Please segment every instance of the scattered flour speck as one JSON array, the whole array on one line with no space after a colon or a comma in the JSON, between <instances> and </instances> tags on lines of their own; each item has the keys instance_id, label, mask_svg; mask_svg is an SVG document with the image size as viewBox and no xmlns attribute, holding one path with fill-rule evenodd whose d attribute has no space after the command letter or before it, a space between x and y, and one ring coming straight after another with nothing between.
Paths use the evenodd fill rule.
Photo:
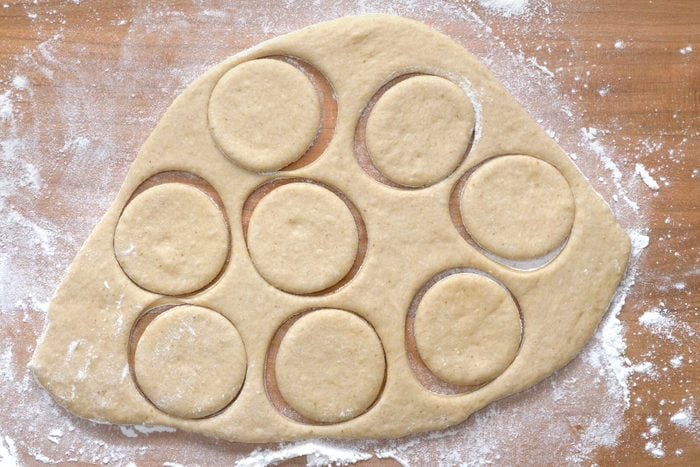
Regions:
<instances>
[{"instance_id":1,"label":"scattered flour speck","mask_svg":"<svg viewBox=\"0 0 700 467\"><path fill-rule=\"evenodd\" d=\"M655 191L658 191L660 187L658 183L651 175L644 165L640 163L635 163L635 173L639 175L644 183L651 189Z\"/></svg>"},{"instance_id":2,"label":"scattered flour speck","mask_svg":"<svg viewBox=\"0 0 700 467\"><path fill-rule=\"evenodd\" d=\"M688 45L680 49L679 50L680 54L684 55L688 55L692 53L693 53L694 50L692 45Z\"/></svg>"},{"instance_id":3,"label":"scattered flour speck","mask_svg":"<svg viewBox=\"0 0 700 467\"><path fill-rule=\"evenodd\" d=\"M684 411L681 410L673 415L670 420L673 423L680 426L686 427L690 426L692 419L690 415Z\"/></svg>"},{"instance_id":4,"label":"scattered flour speck","mask_svg":"<svg viewBox=\"0 0 700 467\"><path fill-rule=\"evenodd\" d=\"M479 4L484 7L499 13L506 17L523 15L523 14L527 13L528 9L529 0L478 0Z\"/></svg>"}]
</instances>

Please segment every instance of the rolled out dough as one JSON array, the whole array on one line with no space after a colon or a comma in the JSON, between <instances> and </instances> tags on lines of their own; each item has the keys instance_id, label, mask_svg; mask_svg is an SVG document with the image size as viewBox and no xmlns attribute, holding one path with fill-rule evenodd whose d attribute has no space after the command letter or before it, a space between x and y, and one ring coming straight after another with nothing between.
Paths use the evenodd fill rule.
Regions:
<instances>
[{"instance_id":1,"label":"rolled out dough","mask_svg":"<svg viewBox=\"0 0 700 467\"><path fill-rule=\"evenodd\" d=\"M196 80L173 102L136 157L116 199L80 251L50 305L47 325L30 363L35 374L59 404L82 417L118 423L166 425L233 441L262 442L312 438L391 438L455 425L491 402L530 387L573 359L592 335L625 272L630 249L629 239L574 164L474 57L446 37L416 22L389 16L349 17L313 26L266 42L220 63ZM319 131L320 102L337 104L337 117L322 155L302 167L286 170L289 163L303 157ZM209 183L224 209L207 198L186 180L142 190L144 181L167 171L189 172ZM412 363L421 358L437 379L469 388L444 395L423 384ZM499 258L530 258L564 244L552 261L535 270L520 270ZM384 177L408 186L393 186L377 178L356 151L367 147ZM332 89L320 90L295 63L304 63L328 81ZM167 305L178 305L149 322L141 320ZM224 214L230 229L230 254L224 246ZM364 113L382 89L372 117ZM259 199L254 196L271 183L277 187ZM364 142L359 121L369 124ZM475 244L497 255L485 255Z\"/></svg>"}]
</instances>

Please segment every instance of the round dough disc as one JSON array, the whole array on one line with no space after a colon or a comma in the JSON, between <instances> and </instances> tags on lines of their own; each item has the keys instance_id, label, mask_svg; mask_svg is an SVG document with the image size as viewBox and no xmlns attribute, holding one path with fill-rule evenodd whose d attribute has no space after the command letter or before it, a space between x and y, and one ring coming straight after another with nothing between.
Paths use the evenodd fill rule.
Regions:
<instances>
[{"instance_id":1,"label":"round dough disc","mask_svg":"<svg viewBox=\"0 0 700 467\"><path fill-rule=\"evenodd\" d=\"M499 256L512 260L526 260L541 257L563 244L571 230L574 218L574 199L567 181L555 167L534 157L517 155L499 157L487 162L473 172L466 182L461 198L461 213L464 226L472 238L483 248Z\"/></svg>"},{"instance_id":2,"label":"round dough disc","mask_svg":"<svg viewBox=\"0 0 700 467\"><path fill-rule=\"evenodd\" d=\"M260 274L272 285L287 292L305 294L321 291L338 283L350 270L356 258L358 246L357 226L349 209L341 199L328 189L311 183L293 182L279 187L270 192L258 203L251 217L248 229L248 245L252 260Z\"/></svg>"},{"instance_id":3,"label":"round dough disc","mask_svg":"<svg viewBox=\"0 0 700 467\"><path fill-rule=\"evenodd\" d=\"M246 372L246 353L240 335L232 323L215 311L195 306L178 306L160 314L147 326L137 344L134 363L135 376L142 391L154 405L164 412L175 417L191 419L205 417L215 413L227 406L237 395L243 384Z\"/></svg>"},{"instance_id":4,"label":"round dough disc","mask_svg":"<svg viewBox=\"0 0 700 467\"><path fill-rule=\"evenodd\" d=\"M433 184L443 179L453 172L464 158L474 130L475 118L472 104L462 89L447 79L434 76L418 76L405 79L387 90L379 99L368 117L366 131L366 141L369 154L374 164L382 174L395 183L410 187L420 187Z\"/></svg>"},{"instance_id":5,"label":"round dough disc","mask_svg":"<svg viewBox=\"0 0 700 467\"><path fill-rule=\"evenodd\" d=\"M115 231L114 246L115 255L124 272L139 286L153 292L168 295L178 295L193 292L205 286L215 279L225 263L229 247L228 227L220 209L207 195L198 189L184 183L164 183L148 189L136 196L125 208L119 220Z\"/></svg>"},{"instance_id":6,"label":"round dough disc","mask_svg":"<svg viewBox=\"0 0 700 467\"><path fill-rule=\"evenodd\" d=\"M256 172L271 172L282 168L299 159L313 143L321 122L321 110L320 101L314 86L304 73L288 63L274 59L256 59L236 66L225 74L216 85L210 98L208 113L211 133L220 149L231 159L244 168Z\"/></svg>"},{"instance_id":7,"label":"round dough disc","mask_svg":"<svg viewBox=\"0 0 700 467\"><path fill-rule=\"evenodd\" d=\"M440 280L425 293L417 309L414 328L416 344L420 357L433 374L444 381L457 385L472 386L491 381L504 371L514 359L520 345L522 328L518 309L508 292L495 282L483 276L469 273L459 273Z\"/></svg>"},{"instance_id":8,"label":"round dough disc","mask_svg":"<svg viewBox=\"0 0 700 467\"><path fill-rule=\"evenodd\" d=\"M365 320L350 312L333 309L324 309L310 312L298 319L289 329L281 341L275 364L277 386L284 400L295 410L309 419L324 423L338 423L358 416L371 406L378 396L383 384L385 372L385 359L382 345L374 330Z\"/></svg>"}]
</instances>

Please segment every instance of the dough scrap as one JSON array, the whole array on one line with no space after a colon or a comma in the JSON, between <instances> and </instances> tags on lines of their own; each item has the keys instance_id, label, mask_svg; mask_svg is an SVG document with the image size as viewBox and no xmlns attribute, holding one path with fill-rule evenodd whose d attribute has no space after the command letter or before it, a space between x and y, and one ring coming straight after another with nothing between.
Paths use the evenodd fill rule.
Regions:
<instances>
[{"instance_id":1,"label":"dough scrap","mask_svg":"<svg viewBox=\"0 0 700 467\"><path fill-rule=\"evenodd\" d=\"M161 313L147 326L137 344L134 359L135 376L141 389L154 405L170 415L186 419L200 418L214 414L232 401L242 387L246 372L246 354L240 335L232 324L220 314L205 308L185 305L176 307Z\"/></svg>"},{"instance_id":2,"label":"dough scrap","mask_svg":"<svg viewBox=\"0 0 700 467\"><path fill-rule=\"evenodd\" d=\"M449 80L436 76L423 75L408 78L392 86L378 99L367 120L366 138L369 155L377 168L391 181L409 187L420 187L434 184L452 173L464 158L474 129L475 117L471 102L463 90Z\"/></svg>"},{"instance_id":3,"label":"dough scrap","mask_svg":"<svg viewBox=\"0 0 700 467\"><path fill-rule=\"evenodd\" d=\"M495 158L478 167L468 179L462 193L461 202L462 217L465 227L471 236L479 245L501 257L513 260L526 260L540 257L561 246L568 236L574 221L574 200L567 181L555 167L534 157L516 155Z\"/></svg>"},{"instance_id":4,"label":"dough scrap","mask_svg":"<svg viewBox=\"0 0 700 467\"><path fill-rule=\"evenodd\" d=\"M178 295L193 292L209 284L220 272L227 258L229 247L228 226L219 208L208 196L198 189L183 183L164 183L147 189L135 197L126 207L117 224L114 236L114 251L117 259L126 274L137 284L147 290L168 295Z\"/></svg>"},{"instance_id":5,"label":"dough scrap","mask_svg":"<svg viewBox=\"0 0 700 467\"><path fill-rule=\"evenodd\" d=\"M337 423L356 417L372 405L381 390L385 372L385 360L381 342L372 328L366 321L347 311L331 309L310 311L293 323L283 338L278 351L275 366L278 389L287 403L303 416L316 422Z\"/></svg>"},{"instance_id":6,"label":"dough scrap","mask_svg":"<svg viewBox=\"0 0 700 467\"><path fill-rule=\"evenodd\" d=\"M419 353L426 366L442 380L452 384L464 386L476 386L491 381L504 371L515 357L520 344L521 324L517 306L505 289L491 279L475 274L460 273L451 275L439 281L430 288L423 297L416 312L415 325L415 338Z\"/></svg>"},{"instance_id":7,"label":"dough scrap","mask_svg":"<svg viewBox=\"0 0 700 467\"><path fill-rule=\"evenodd\" d=\"M266 42L212 67L178 96L140 150L117 197L74 260L49 307L47 325L29 366L58 403L79 416L114 423L163 425L237 442L275 442L314 438L394 438L456 425L489 403L533 386L576 357L595 331L625 271L631 243L606 206L561 148L539 127L478 60L448 38L420 23L390 16L360 16L319 24ZM144 181L168 171L189 172L210 185L230 226L230 253L215 281L186 295L172 296L195 285L158 291L139 286L127 276L114 255L125 246L115 240L115 231L131 206L156 187L135 196ZM452 169L441 168L439 183L413 189L387 185L365 171L356 136L371 100L395 78L411 73L439 76L466 90L478 117L468 154ZM458 269L494 279L519 306L523 337L517 334L514 320L505 319L503 339L495 349L508 357L517 346L515 358L488 359L485 372L473 373L447 350L445 358L455 369L442 375L447 380L484 383L469 390L446 394L425 387L412 363L421 358L407 340L410 312L424 290ZM245 383L232 401L206 419L191 419L223 405L237 385L212 376L188 393L190 403L162 410L140 391L128 348L138 322L165 304L203 307L233 324L245 346ZM534 229L536 250L514 237L513 256L530 257L563 240L564 246L554 260L534 270L519 270L473 246L463 231L459 202L469 209L466 224L490 208L484 222L512 217L526 223L532 215L554 230ZM461 199L459 188L491 171L525 185L529 195L513 200L521 211L513 213L511 207ZM424 308L417 329L426 360L441 359L427 335L448 326L446 316L426 319L441 309L474 317L474 308L454 306L463 294L459 289L443 297L452 306ZM293 318L306 311L280 350L279 382L291 406L308 417L300 421L279 408L268 385L274 339ZM326 122L324 152L304 166L272 173L304 152L318 126L318 102L337 102L337 117ZM575 205L575 217L566 202L552 206L544 192L565 201L564 188L529 188L532 181L563 185L557 177L543 177L531 164L563 178ZM294 68L294 59L306 64L332 86L313 95ZM228 107L215 90L235 89L240 79L251 85L241 107ZM318 355L303 344L343 333L361 323L357 347L342 338L326 342ZM332 318L333 332L315 332L314 322L328 310L350 310L357 319ZM182 211L173 220L183 232L204 227L200 212ZM372 328L387 360L383 372L375 350L363 365L337 365L378 347L367 329ZM346 381L348 368L353 368L363 391L346 398L347 384L332 388L327 375ZM217 251L216 265L224 255L207 228L202 230L192 248ZM237 153L221 142L229 137L261 142L254 153ZM298 244L282 224L292 219L311 226ZM171 368L161 379L174 378L185 369L153 359L153 367ZM233 134L216 119L231 112L240 126ZM227 386L226 396L209 406L209 389ZM434 142L434 158L455 142L444 137ZM237 348L227 344L215 350L203 364L219 365L214 356ZM273 65L292 81L273 73L261 81L257 71ZM528 155L521 171L513 161L502 156ZM485 285L463 300L467 304L490 290ZM489 249L477 225L469 225L470 233ZM278 186L253 205L259 189ZM350 268L349 280L311 294L337 281ZM201 383L199 373L175 384ZM191 280L187 270L167 284ZM498 196L513 196L508 185L496 190ZM383 138L402 145L390 128ZM471 351L468 341L456 340L456 347ZM294 260L283 256L296 250L305 254ZM446 334L469 327L457 322ZM195 340L192 345L212 346L211 340ZM271 131L256 141L255 130ZM375 398L374 392L380 376L384 383ZM350 266L353 257L362 259L357 269ZM285 63L270 56L295 58ZM299 104L288 108L285 96ZM572 228L561 229L571 215ZM513 315L507 308L496 316ZM319 380L318 387L301 382ZM161 210L149 204L154 216Z\"/></svg>"},{"instance_id":8,"label":"dough scrap","mask_svg":"<svg viewBox=\"0 0 700 467\"><path fill-rule=\"evenodd\" d=\"M303 72L289 64L277 59L261 59L242 63L226 73L214 88L209 105L209 122L212 135L223 152L239 165L249 170L259 172L271 172L282 168L300 158L312 143L319 129L321 114L320 102L313 85Z\"/></svg>"},{"instance_id":9,"label":"dough scrap","mask_svg":"<svg viewBox=\"0 0 700 467\"><path fill-rule=\"evenodd\" d=\"M260 274L275 287L291 293L304 294L319 292L336 284L349 272L356 258L358 247L358 232L353 216L343 201L331 191L314 183L288 183L276 188L262 199L253 211L248 230L248 246L252 260Z\"/></svg>"}]
</instances>

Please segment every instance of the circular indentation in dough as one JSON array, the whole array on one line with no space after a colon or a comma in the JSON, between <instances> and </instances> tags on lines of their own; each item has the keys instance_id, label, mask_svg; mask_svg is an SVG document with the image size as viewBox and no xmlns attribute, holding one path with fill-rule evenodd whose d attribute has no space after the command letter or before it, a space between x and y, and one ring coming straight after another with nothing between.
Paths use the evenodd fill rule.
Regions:
<instances>
[{"instance_id":1,"label":"circular indentation in dough","mask_svg":"<svg viewBox=\"0 0 700 467\"><path fill-rule=\"evenodd\" d=\"M215 202L200 190L184 183L163 183L147 189L136 196L125 208L117 224L114 239L114 249L117 260L128 277L141 287L153 292L168 295L178 295L193 292L209 284L220 272L228 257L229 239L227 223Z\"/></svg>"},{"instance_id":2,"label":"circular indentation in dough","mask_svg":"<svg viewBox=\"0 0 700 467\"><path fill-rule=\"evenodd\" d=\"M209 416L223 409L237 396L245 380L247 362L245 349L238 331L228 320L218 313L206 308L186 305L172 308L160 314L146 327L137 343L134 358L134 373L138 384L144 395L159 409L172 416L191 419Z\"/></svg>"},{"instance_id":3,"label":"circular indentation in dough","mask_svg":"<svg viewBox=\"0 0 700 467\"><path fill-rule=\"evenodd\" d=\"M293 65L277 59L258 59L239 64L224 74L215 87L210 98L208 112L211 133L219 148L231 159L242 167L255 172L269 172L281 169L300 158L312 144L318 132L321 121L321 106L316 90L307 76Z\"/></svg>"},{"instance_id":4,"label":"circular indentation in dough","mask_svg":"<svg viewBox=\"0 0 700 467\"><path fill-rule=\"evenodd\" d=\"M310 420L323 423L336 423L351 419L365 412L376 400L383 386L386 364L382 345L374 330L365 320L350 312L334 309L322 309L309 312L292 324L282 339L277 354L275 364L275 378L279 392L290 407Z\"/></svg>"},{"instance_id":5,"label":"circular indentation in dough","mask_svg":"<svg viewBox=\"0 0 700 467\"><path fill-rule=\"evenodd\" d=\"M353 216L345 202L328 189L312 183L295 182L279 186L263 197L254 209L248 225L247 240L251 258L257 270L271 285L288 292L298 294L307 294L319 292L333 286L343 279L352 268L358 252L358 230Z\"/></svg>"},{"instance_id":6,"label":"circular indentation in dough","mask_svg":"<svg viewBox=\"0 0 700 467\"><path fill-rule=\"evenodd\" d=\"M421 300L416 311L414 329L416 346L421 359L432 373L445 382L462 386L476 386L493 380L507 368L515 357L520 346L522 327L518 308L510 295L501 285L486 277L472 273L458 273L446 277L429 288Z\"/></svg>"},{"instance_id":7,"label":"circular indentation in dough","mask_svg":"<svg viewBox=\"0 0 700 467\"><path fill-rule=\"evenodd\" d=\"M462 89L447 79L428 75L408 77L394 85L381 96L372 109L367 120L366 137L367 148L373 163L381 173L394 183L409 187L421 187L433 184L445 178L455 170L464 158L472 137L475 124L475 116L471 102Z\"/></svg>"},{"instance_id":8,"label":"circular indentation in dough","mask_svg":"<svg viewBox=\"0 0 700 467\"><path fill-rule=\"evenodd\" d=\"M534 157L518 155L512 155L492 159L476 169L468 178L462 192L460 206L462 220L467 231L474 241L483 248L501 257L512 260L526 260L542 256L563 244L571 230L574 218L574 199L567 181L555 167Z\"/></svg>"}]
</instances>

